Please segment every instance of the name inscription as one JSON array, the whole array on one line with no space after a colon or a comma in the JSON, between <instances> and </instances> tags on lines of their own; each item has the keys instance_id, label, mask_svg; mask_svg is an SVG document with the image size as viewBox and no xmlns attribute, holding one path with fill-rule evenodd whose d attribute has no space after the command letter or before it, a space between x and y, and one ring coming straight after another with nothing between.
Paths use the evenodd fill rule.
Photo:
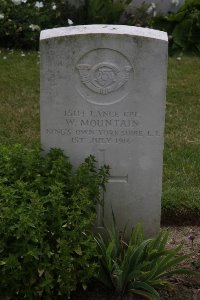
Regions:
<instances>
[{"instance_id":1,"label":"name inscription","mask_svg":"<svg viewBox=\"0 0 200 300\"><path fill-rule=\"evenodd\" d=\"M120 112L112 111L92 110L88 111L74 110L69 109L62 112L63 121L65 121L61 123L66 125L56 128L46 128L46 135L58 135L69 138L72 143L80 143L113 144L130 144L134 142L136 138L153 137L159 137L160 135L159 130L153 129L144 129L142 123L142 116L138 112L132 111L126 111Z\"/></svg>"}]
</instances>

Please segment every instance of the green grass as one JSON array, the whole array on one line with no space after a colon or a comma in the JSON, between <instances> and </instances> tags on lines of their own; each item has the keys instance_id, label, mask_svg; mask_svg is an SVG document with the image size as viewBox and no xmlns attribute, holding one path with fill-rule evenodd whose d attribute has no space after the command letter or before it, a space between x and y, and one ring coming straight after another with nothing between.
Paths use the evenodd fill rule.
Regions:
<instances>
[{"instance_id":1,"label":"green grass","mask_svg":"<svg viewBox=\"0 0 200 300\"><path fill-rule=\"evenodd\" d=\"M9 51L1 50L0 59L0 143L10 144L19 143L30 146L36 143L39 143L39 66L38 62L39 60L37 52L28 53L24 54L27 56L21 56L22 52L16 51L13 53Z\"/></svg>"},{"instance_id":2,"label":"green grass","mask_svg":"<svg viewBox=\"0 0 200 300\"><path fill-rule=\"evenodd\" d=\"M190 221L194 223L200 223L200 58L190 57L183 57L181 61L177 61L176 58L169 58L166 116L165 144L164 159L163 195L162 199L163 215L163 220L175 222Z\"/></svg>"},{"instance_id":3,"label":"green grass","mask_svg":"<svg viewBox=\"0 0 200 300\"><path fill-rule=\"evenodd\" d=\"M162 206L162 217L165 222L185 222L192 219L193 223L200 222L200 59L193 57L183 57L180 62L174 58L169 58L168 78L165 140L164 163L163 189ZM20 143L30 147L39 143L39 58L37 52L25 53L27 55L22 57L20 51L12 53L3 49L0 54L0 143L9 144ZM3 59L6 55L7 59Z\"/></svg>"}]
</instances>

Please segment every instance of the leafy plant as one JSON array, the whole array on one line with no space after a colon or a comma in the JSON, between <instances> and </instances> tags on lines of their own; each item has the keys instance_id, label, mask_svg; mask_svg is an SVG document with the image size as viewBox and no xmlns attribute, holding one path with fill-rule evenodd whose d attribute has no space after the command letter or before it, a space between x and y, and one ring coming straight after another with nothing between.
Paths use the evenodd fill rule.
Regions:
<instances>
[{"instance_id":1,"label":"leafy plant","mask_svg":"<svg viewBox=\"0 0 200 300\"><path fill-rule=\"evenodd\" d=\"M88 157L74 172L69 161L59 149L54 149L42 157L40 149L28 150L19 145L9 148L4 146L0 146L0 237L0 280L1 299L54 299L59 295L70 295L71 291L76 289L77 284L81 284L85 287L90 279L97 272L96 256L97 258L96 246L91 228L95 218L95 210L96 204L99 200L100 188L104 186L109 171L106 166L97 170L95 160L93 156Z\"/></svg>"},{"instance_id":2,"label":"leafy plant","mask_svg":"<svg viewBox=\"0 0 200 300\"><path fill-rule=\"evenodd\" d=\"M128 245L123 239L123 235L119 234L114 217L113 216L114 221L111 230L108 230L108 239L103 239L101 235L96 238L101 266L98 279L103 285L121 295L127 292L140 295L153 300L159 299L159 295L157 289L162 288L169 283L164 279L174 274L190 274L196 272L182 268L174 268L181 262L188 258L189 255L177 255L181 248L180 245L172 249L167 249L166 246L168 238L168 232L162 230L155 239L144 239L143 228L141 224L139 224L133 229Z\"/></svg>"},{"instance_id":3,"label":"leafy plant","mask_svg":"<svg viewBox=\"0 0 200 300\"><path fill-rule=\"evenodd\" d=\"M186 0L184 5L181 7L177 13L168 16L155 18L152 22L153 27L167 31L170 37L171 37L170 42L171 49L172 53L181 52L193 52L196 54L200 55L200 37L199 39L200 33L200 4L199 0Z\"/></svg>"}]
</instances>

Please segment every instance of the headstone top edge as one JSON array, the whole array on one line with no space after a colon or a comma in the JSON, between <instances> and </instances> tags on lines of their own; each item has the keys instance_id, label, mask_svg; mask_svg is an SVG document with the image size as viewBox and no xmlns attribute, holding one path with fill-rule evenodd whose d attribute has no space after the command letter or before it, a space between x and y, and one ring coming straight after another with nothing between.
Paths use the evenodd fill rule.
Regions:
<instances>
[{"instance_id":1,"label":"headstone top edge","mask_svg":"<svg viewBox=\"0 0 200 300\"><path fill-rule=\"evenodd\" d=\"M161 40L168 42L168 37L166 32L152 29L132 26L122 25L105 25L101 24L99 25L81 25L64 27L49 29L41 31L40 37L40 41L48 39L62 37L66 36L94 34L102 34L125 35L143 37Z\"/></svg>"}]
</instances>

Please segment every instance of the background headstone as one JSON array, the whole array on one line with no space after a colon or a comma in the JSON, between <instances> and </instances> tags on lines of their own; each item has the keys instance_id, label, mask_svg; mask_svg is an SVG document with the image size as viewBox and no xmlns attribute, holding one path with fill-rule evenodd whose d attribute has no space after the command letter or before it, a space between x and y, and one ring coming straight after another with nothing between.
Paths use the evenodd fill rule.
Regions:
<instances>
[{"instance_id":1,"label":"background headstone","mask_svg":"<svg viewBox=\"0 0 200 300\"><path fill-rule=\"evenodd\" d=\"M74 166L78 165L90 154L95 155L99 164L109 164L111 168L111 175L104 198L104 209L98 208L97 226L100 230L103 225L103 217L108 224L111 219L111 209L113 208L118 225L122 230L127 224L128 234L136 222L144 222L146 235L153 235L159 230L160 222L162 171L163 143L167 57L167 34L163 32L142 28L126 26L100 25L88 25L54 29L42 31L41 36L41 138L42 147L47 151L52 147L62 148Z\"/></svg>"},{"instance_id":2,"label":"background headstone","mask_svg":"<svg viewBox=\"0 0 200 300\"><path fill-rule=\"evenodd\" d=\"M151 5L154 9L155 6L155 8L156 15L166 15L170 13L174 13L178 11L180 8L185 2L185 0L146 0L133 0L130 4L129 6L134 8L138 8L142 6L141 5L145 4L150 7ZM116 0L117 3L118 0Z\"/></svg>"}]
</instances>

